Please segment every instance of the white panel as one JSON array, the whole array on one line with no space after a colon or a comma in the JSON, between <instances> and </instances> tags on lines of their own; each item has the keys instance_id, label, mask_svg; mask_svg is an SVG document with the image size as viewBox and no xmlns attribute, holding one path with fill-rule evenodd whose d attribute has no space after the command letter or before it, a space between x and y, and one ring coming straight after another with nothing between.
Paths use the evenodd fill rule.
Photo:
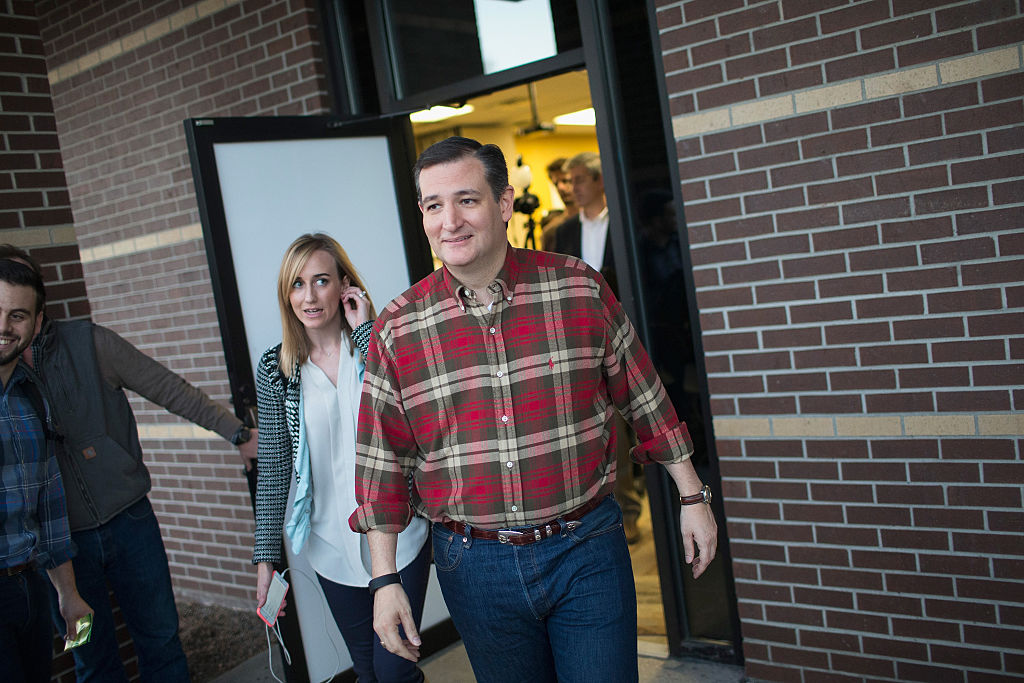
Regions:
<instances>
[{"instance_id":1,"label":"white panel","mask_svg":"<svg viewBox=\"0 0 1024 683\"><path fill-rule=\"evenodd\" d=\"M281 340L280 317L276 294L277 276L285 249L298 236L307 232L327 232L340 242L361 274L378 311L410 286L389 154L388 140L384 136L288 141L217 143L214 148L250 358L254 369L264 351ZM350 666L351 661L309 563L287 550L292 609L297 609L311 682L321 681ZM449 617L433 574L422 624L423 630Z\"/></svg>"},{"instance_id":2,"label":"white panel","mask_svg":"<svg viewBox=\"0 0 1024 683\"><path fill-rule=\"evenodd\" d=\"M284 251L295 238L306 232L326 232L339 241L362 276L378 310L410 286L386 137L368 137L289 141L225 143L215 144L215 155L251 360L254 368L263 352L280 341L280 320L276 294L276 279Z\"/></svg>"},{"instance_id":3,"label":"white panel","mask_svg":"<svg viewBox=\"0 0 1024 683\"><path fill-rule=\"evenodd\" d=\"M484 74L493 73L543 59L558 54L549 0L518 0L514 3L503 0L474 0L478 38L482 56Z\"/></svg>"}]
</instances>

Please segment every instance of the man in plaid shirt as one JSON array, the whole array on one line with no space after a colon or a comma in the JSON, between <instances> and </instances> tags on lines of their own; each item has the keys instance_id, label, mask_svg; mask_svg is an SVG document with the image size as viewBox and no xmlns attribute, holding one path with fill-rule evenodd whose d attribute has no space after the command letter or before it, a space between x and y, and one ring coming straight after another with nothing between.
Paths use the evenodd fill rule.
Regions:
<instances>
[{"instance_id":1,"label":"man in plaid shirt","mask_svg":"<svg viewBox=\"0 0 1024 683\"><path fill-rule=\"evenodd\" d=\"M357 436L356 508L349 526L368 535L372 564L376 630L387 650L416 661L420 642L395 566L396 535L416 513L432 520L436 574L479 681L637 680L635 587L619 507L611 495L615 478L615 407L633 425L639 442L631 455L639 462L665 465L682 495L681 525L685 555L697 578L715 556L718 530L703 486L689 461L693 446L634 330L602 276L574 257L511 248L505 235L514 199L501 149L464 138L450 138L426 149L414 168L424 230L443 267L391 302L376 322L368 354Z\"/></svg>"},{"instance_id":2,"label":"man in plaid shirt","mask_svg":"<svg viewBox=\"0 0 1024 683\"><path fill-rule=\"evenodd\" d=\"M56 435L38 378L20 359L41 323L45 292L41 279L26 265L0 259L0 681L49 681L52 655L52 629L49 616L49 592L39 570L45 570L57 591L60 613L65 622L64 638L77 637L77 621L93 611L78 593L71 559L76 550L69 532L62 481L55 454Z\"/></svg>"}]
</instances>

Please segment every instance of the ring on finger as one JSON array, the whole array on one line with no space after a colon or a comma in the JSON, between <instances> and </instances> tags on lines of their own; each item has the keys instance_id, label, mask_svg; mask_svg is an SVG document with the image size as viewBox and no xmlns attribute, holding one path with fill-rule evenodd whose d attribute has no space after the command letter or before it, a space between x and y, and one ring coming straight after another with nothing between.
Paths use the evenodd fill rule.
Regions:
<instances>
[{"instance_id":1,"label":"ring on finger","mask_svg":"<svg viewBox=\"0 0 1024 683\"><path fill-rule=\"evenodd\" d=\"M367 294L367 293L365 290L361 290L358 296L360 297L358 298L366 298Z\"/></svg>"}]
</instances>

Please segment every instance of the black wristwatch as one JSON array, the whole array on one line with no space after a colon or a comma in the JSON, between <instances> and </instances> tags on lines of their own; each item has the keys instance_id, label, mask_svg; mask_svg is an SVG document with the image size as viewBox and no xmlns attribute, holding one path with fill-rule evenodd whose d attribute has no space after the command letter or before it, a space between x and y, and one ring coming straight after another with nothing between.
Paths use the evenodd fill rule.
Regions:
<instances>
[{"instance_id":1,"label":"black wristwatch","mask_svg":"<svg viewBox=\"0 0 1024 683\"><path fill-rule=\"evenodd\" d=\"M681 505L689 505L701 503L710 505L712 498L712 493L710 487L705 484L699 493L688 496L680 496L679 501Z\"/></svg>"},{"instance_id":2,"label":"black wristwatch","mask_svg":"<svg viewBox=\"0 0 1024 683\"><path fill-rule=\"evenodd\" d=\"M251 431L249 427L243 424L238 429L230 439L231 443L236 446L246 443L251 439Z\"/></svg>"}]
</instances>

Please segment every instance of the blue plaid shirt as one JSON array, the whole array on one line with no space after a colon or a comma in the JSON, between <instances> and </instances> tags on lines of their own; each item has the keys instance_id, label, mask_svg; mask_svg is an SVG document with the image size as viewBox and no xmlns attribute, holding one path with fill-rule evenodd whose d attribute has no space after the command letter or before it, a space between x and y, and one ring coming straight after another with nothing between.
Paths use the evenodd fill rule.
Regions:
<instances>
[{"instance_id":1,"label":"blue plaid shirt","mask_svg":"<svg viewBox=\"0 0 1024 683\"><path fill-rule=\"evenodd\" d=\"M70 537L63 486L52 443L47 440L44 426L45 416L39 416L27 392L37 392L26 369L19 363L0 393L0 520L0 569L33 561L42 568L51 569L64 563L74 555L74 546Z\"/></svg>"}]
</instances>

